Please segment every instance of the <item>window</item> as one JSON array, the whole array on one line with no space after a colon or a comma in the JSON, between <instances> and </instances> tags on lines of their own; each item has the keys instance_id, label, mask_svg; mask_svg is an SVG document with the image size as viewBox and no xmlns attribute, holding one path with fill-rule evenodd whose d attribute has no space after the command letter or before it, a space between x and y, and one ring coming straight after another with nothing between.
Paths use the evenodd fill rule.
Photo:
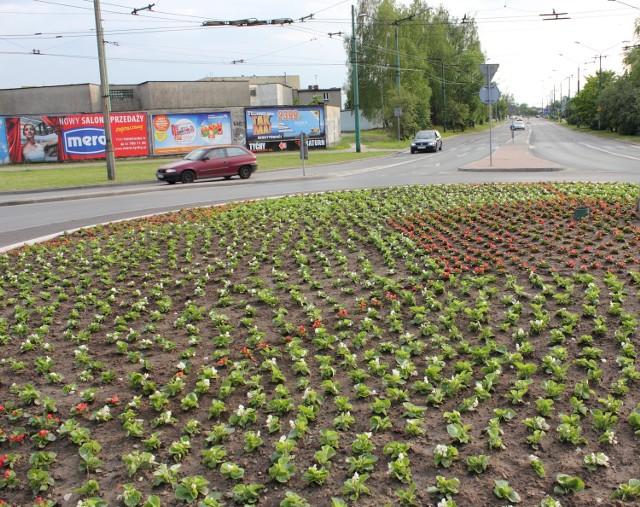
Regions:
<instances>
[{"instance_id":1,"label":"window","mask_svg":"<svg viewBox=\"0 0 640 507\"><path fill-rule=\"evenodd\" d=\"M110 90L110 98L114 100L116 100L133 99L134 97L133 89L114 89Z\"/></svg>"},{"instance_id":2,"label":"window","mask_svg":"<svg viewBox=\"0 0 640 507\"><path fill-rule=\"evenodd\" d=\"M250 96L252 97L256 97L257 95L257 88L255 86L251 86L253 87L250 87Z\"/></svg>"},{"instance_id":3,"label":"window","mask_svg":"<svg viewBox=\"0 0 640 507\"><path fill-rule=\"evenodd\" d=\"M327 102L328 101L330 100L329 93L330 92L323 92L323 101Z\"/></svg>"},{"instance_id":4,"label":"window","mask_svg":"<svg viewBox=\"0 0 640 507\"><path fill-rule=\"evenodd\" d=\"M227 152L227 155L230 157L242 156L246 156L247 152L243 149L239 147L234 146L232 147L228 147L226 148Z\"/></svg>"}]
</instances>

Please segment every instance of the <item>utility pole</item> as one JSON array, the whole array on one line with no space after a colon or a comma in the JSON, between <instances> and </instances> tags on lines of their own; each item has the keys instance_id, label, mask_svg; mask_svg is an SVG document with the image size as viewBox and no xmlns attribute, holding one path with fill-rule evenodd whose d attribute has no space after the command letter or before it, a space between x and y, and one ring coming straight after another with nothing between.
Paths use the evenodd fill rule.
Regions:
<instances>
[{"instance_id":1,"label":"utility pole","mask_svg":"<svg viewBox=\"0 0 640 507\"><path fill-rule=\"evenodd\" d=\"M447 131L446 122L446 107L445 84L445 77L444 62L442 59L441 63L442 73L442 105L443 127L443 131L445 132Z\"/></svg>"},{"instance_id":2,"label":"utility pole","mask_svg":"<svg viewBox=\"0 0 640 507\"><path fill-rule=\"evenodd\" d=\"M400 98L400 65L399 54L398 25L399 21L394 22L395 32L395 38L396 60L396 81L398 96L398 101ZM397 135L399 141L400 139L400 116L397 116Z\"/></svg>"},{"instance_id":3,"label":"utility pole","mask_svg":"<svg viewBox=\"0 0 640 507\"><path fill-rule=\"evenodd\" d=\"M107 175L109 180L112 181L116 179L116 173L114 151L111 133L110 114L110 99L105 52L100 6L99 0L93 0L94 6L96 25L96 29L99 63L101 86L102 109L104 120L105 144L105 156L107 168Z\"/></svg>"},{"instance_id":4,"label":"utility pole","mask_svg":"<svg viewBox=\"0 0 640 507\"><path fill-rule=\"evenodd\" d=\"M599 55L599 71L598 94L598 104L597 108L598 116L598 130L601 130L601 124L602 110L601 103L602 81L602 52Z\"/></svg>"},{"instance_id":5,"label":"utility pole","mask_svg":"<svg viewBox=\"0 0 640 507\"><path fill-rule=\"evenodd\" d=\"M359 118L359 100L358 69L357 52L356 39L355 16L355 8L352 4L351 8L352 20L352 47L353 69L354 104L354 116L355 134L356 152L361 153L360 127Z\"/></svg>"}]
</instances>

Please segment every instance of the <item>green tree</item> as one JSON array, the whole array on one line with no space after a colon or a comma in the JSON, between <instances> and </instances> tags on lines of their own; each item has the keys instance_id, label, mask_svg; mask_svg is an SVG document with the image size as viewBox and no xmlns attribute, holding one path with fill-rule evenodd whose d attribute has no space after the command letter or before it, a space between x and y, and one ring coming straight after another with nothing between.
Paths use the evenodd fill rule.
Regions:
<instances>
[{"instance_id":1,"label":"green tree","mask_svg":"<svg viewBox=\"0 0 640 507\"><path fill-rule=\"evenodd\" d=\"M395 108L403 108L400 123L401 136L406 138L414 134L415 130L432 126L434 120L441 125L449 102L466 104L467 124L472 123L482 117L481 103L478 98L478 91L482 83L482 77L477 66L484 60L475 23L471 17L463 23L450 17L443 7L433 8L421 0L415 0L410 6L398 5L395 0L359 0L355 37L358 59L359 103L363 115L370 119L382 117L386 127L396 129ZM347 89L347 107L353 106L353 68L350 64ZM353 59L350 36L345 42L349 65ZM397 79L398 69L400 73L400 88ZM398 44L396 51L396 33Z\"/></svg>"},{"instance_id":2,"label":"green tree","mask_svg":"<svg viewBox=\"0 0 640 507\"><path fill-rule=\"evenodd\" d=\"M587 77L586 83L580 93L576 95L572 101L572 107L579 123L579 124L588 126L595 131L598 127L598 122L600 118L600 114L598 108L601 104L601 95L613 81L615 77L615 72L611 71L603 71L601 77L599 74ZM603 119L607 114L602 114Z\"/></svg>"},{"instance_id":3,"label":"green tree","mask_svg":"<svg viewBox=\"0 0 640 507\"><path fill-rule=\"evenodd\" d=\"M603 109L603 113L602 128L606 128L624 135L636 135L640 134L640 87L634 85L630 76L625 75L612 82L602 94L601 102Z\"/></svg>"}]
</instances>

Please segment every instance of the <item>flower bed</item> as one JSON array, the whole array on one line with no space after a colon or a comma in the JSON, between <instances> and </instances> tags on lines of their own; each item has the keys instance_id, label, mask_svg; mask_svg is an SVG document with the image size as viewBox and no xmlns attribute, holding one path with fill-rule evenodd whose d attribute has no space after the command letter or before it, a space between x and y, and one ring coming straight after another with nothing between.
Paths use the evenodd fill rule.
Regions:
<instances>
[{"instance_id":1,"label":"flower bed","mask_svg":"<svg viewBox=\"0 0 640 507\"><path fill-rule=\"evenodd\" d=\"M639 501L640 475L635 459L640 431L639 373L635 367L640 283L640 232L635 215L637 188L620 184L528 184L408 187L302 196L193 210L88 229L0 255L0 505L261 505L265 506L342 505L579 505ZM578 205L589 208L584 218L573 215Z\"/></svg>"}]
</instances>

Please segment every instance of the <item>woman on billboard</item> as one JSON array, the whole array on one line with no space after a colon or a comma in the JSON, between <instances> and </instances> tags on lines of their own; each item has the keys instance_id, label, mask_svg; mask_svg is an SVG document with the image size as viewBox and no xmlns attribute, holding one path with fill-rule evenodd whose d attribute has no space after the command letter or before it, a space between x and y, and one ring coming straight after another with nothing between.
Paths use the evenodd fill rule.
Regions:
<instances>
[{"instance_id":1,"label":"woman on billboard","mask_svg":"<svg viewBox=\"0 0 640 507\"><path fill-rule=\"evenodd\" d=\"M22 147L23 159L26 162L44 162L51 147L57 147L58 142L58 138L56 134L52 134L45 136L39 136L36 140L36 127L31 123L26 123L23 127L23 135L26 140Z\"/></svg>"}]
</instances>

